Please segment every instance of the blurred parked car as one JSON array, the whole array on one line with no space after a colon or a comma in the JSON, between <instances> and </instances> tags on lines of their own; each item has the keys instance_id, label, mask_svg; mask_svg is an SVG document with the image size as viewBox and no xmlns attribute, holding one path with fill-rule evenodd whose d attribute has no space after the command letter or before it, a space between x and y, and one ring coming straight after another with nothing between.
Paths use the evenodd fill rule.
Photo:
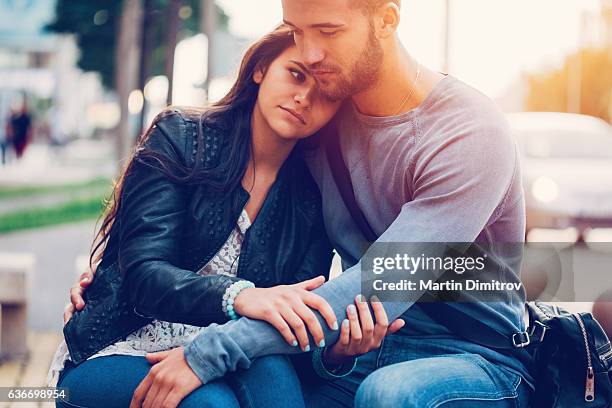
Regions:
<instances>
[{"instance_id":1,"label":"blurred parked car","mask_svg":"<svg viewBox=\"0 0 612 408\"><path fill-rule=\"evenodd\" d=\"M585 231L592 228L612 228L612 127L602 120L590 116L573 114L540 112L510 113L508 118L522 155L522 165L527 211L527 231L536 228L559 229L573 227L579 232L579 239L583 238Z\"/></svg>"}]
</instances>

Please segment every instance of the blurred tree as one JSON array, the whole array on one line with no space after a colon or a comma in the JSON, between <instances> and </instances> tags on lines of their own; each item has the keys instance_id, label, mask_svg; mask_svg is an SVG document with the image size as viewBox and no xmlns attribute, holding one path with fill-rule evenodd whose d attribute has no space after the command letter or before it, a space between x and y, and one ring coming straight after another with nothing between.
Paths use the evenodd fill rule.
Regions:
<instances>
[{"instance_id":1,"label":"blurred tree","mask_svg":"<svg viewBox=\"0 0 612 408\"><path fill-rule=\"evenodd\" d=\"M80 54L78 65L83 71L94 71L100 73L104 86L110 89L115 89L115 63L117 40L121 10L123 6L123 0L56 0L55 13L55 19L46 27L50 31L60 33L67 33L75 35ZM149 72L143 72L145 78L166 73L166 61L168 53L166 49L166 42L169 37L167 19L163 16L173 3L175 7L179 2L178 13L180 22L177 26L178 33L177 41L199 32L200 0L148 0L149 5L145 10L145 18L152 18L152 23L146 25L146 29L143 35L143 41L151 41L151 50L147 57L151 60L144 65L151 66ZM227 30L229 18L222 9L217 6L217 25L219 29ZM143 49L149 48L143 45ZM147 70L145 66L143 71Z\"/></svg>"},{"instance_id":2,"label":"blurred tree","mask_svg":"<svg viewBox=\"0 0 612 408\"><path fill-rule=\"evenodd\" d=\"M531 111L551 111L566 112L568 108L568 99L571 93L571 85L576 75L580 86L579 105L579 113L599 117L609 122L612 121L610 109L612 103L612 50L608 48L599 48L595 49L584 49L567 57L562 68L542 73L531 74L527 76L528 84L527 109Z\"/></svg>"},{"instance_id":3,"label":"blurred tree","mask_svg":"<svg viewBox=\"0 0 612 408\"><path fill-rule=\"evenodd\" d=\"M120 112L120 119L115 132L116 151L118 162L127 156L128 148L132 143L129 121L130 111L134 111L135 107L130 108L130 98L132 91L139 88L138 82L142 52L142 30L143 12L141 0L124 0L119 26L115 60L115 84Z\"/></svg>"}]
</instances>

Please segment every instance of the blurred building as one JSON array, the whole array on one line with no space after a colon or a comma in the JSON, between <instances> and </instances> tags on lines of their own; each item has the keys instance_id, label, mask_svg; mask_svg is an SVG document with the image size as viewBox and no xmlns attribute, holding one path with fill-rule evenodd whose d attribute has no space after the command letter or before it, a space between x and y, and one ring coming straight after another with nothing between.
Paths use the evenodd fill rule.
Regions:
<instances>
[{"instance_id":1,"label":"blurred building","mask_svg":"<svg viewBox=\"0 0 612 408\"><path fill-rule=\"evenodd\" d=\"M602 0L602 19L604 26L603 28L605 33L605 38L607 46L612 47L612 0Z\"/></svg>"},{"instance_id":2,"label":"blurred building","mask_svg":"<svg viewBox=\"0 0 612 408\"><path fill-rule=\"evenodd\" d=\"M55 7L55 0L0 0L0 116L5 117L11 105L24 95L35 105L37 122L46 122L51 138L60 143L69 138L89 135L93 130L87 121L83 120L85 107L93 102L102 98L103 92L100 82L95 74L81 72L76 66L78 50L72 37L45 32L44 26L52 20Z\"/></svg>"},{"instance_id":3,"label":"blurred building","mask_svg":"<svg viewBox=\"0 0 612 408\"><path fill-rule=\"evenodd\" d=\"M582 35L581 42L583 46L592 47L612 47L612 0L601 0L601 5L599 10L594 10L591 12L585 12L582 18Z\"/></svg>"}]
</instances>

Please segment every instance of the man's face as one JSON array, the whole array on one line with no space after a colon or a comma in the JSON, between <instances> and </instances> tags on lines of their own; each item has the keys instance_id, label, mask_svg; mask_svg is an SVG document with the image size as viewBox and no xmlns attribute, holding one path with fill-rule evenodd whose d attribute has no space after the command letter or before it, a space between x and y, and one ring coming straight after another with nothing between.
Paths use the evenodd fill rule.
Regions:
<instances>
[{"instance_id":1,"label":"man's face","mask_svg":"<svg viewBox=\"0 0 612 408\"><path fill-rule=\"evenodd\" d=\"M368 89L376 83L382 62L383 51L379 42L375 35L373 26L369 18L358 8L349 6L350 0L282 0L284 22L294 30L294 38L302 59L319 83L321 93L331 99L339 100Z\"/></svg>"}]
</instances>

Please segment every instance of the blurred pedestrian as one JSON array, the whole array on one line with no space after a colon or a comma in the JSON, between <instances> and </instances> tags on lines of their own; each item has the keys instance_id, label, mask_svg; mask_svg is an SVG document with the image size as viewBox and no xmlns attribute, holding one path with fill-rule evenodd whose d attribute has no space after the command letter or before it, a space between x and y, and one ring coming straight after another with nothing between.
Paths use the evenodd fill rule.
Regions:
<instances>
[{"instance_id":1,"label":"blurred pedestrian","mask_svg":"<svg viewBox=\"0 0 612 408\"><path fill-rule=\"evenodd\" d=\"M27 102L24 100L19 110L13 112L10 117L8 123L8 130L7 132L8 140L12 143L17 159L21 158L27 146L31 139L32 127L32 118L27 105Z\"/></svg>"},{"instance_id":2,"label":"blurred pedestrian","mask_svg":"<svg viewBox=\"0 0 612 408\"><path fill-rule=\"evenodd\" d=\"M0 164L5 165L7 161L6 154L8 147L9 143L8 136L8 123L6 124L2 123L1 117L0 119Z\"/></svg>"}]
</instances>

